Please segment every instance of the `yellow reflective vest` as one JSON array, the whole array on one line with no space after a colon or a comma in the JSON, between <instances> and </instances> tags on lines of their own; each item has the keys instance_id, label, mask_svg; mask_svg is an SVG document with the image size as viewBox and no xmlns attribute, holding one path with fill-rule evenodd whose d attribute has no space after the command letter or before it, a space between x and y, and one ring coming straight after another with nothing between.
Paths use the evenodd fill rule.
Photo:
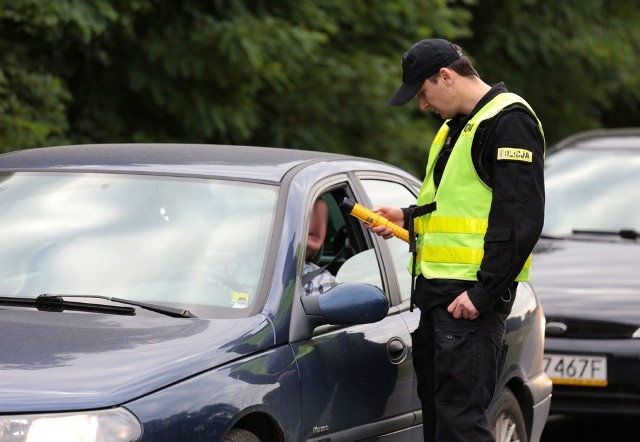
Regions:
<instances>
[{"instance_id":1,"label":"yellow reflective vest","mask_svg":"<svg viewBox=\"0 0 640 442\"><path fill-rule=\"evenodd\" d=\"M522 98L512 93L503 93L498 95L478 111L468 122L462 131L452 150L438 188L434 185L434 168L441 150L448 136L449 128L446 121L436 135L430 149L425 178L417 202L418 206L425 205L436 201L436 211L414 219L414 230L418 234L416 259L418 264L415 274L421 274L426 278L451 279L475 281L484 253L484 241L493 194L492 190L479 178L474 166L471 153L474 135L480 123L495 116L506 107L516 104L522 105L535 117L533 110ZM517 276L516 281L529 281L531 258L530 255L523 268ZM539 130L543 134L541 123L537 118ZM408 267L411 271L413 264L413 259Z\"/></svg>"}]
</instances>

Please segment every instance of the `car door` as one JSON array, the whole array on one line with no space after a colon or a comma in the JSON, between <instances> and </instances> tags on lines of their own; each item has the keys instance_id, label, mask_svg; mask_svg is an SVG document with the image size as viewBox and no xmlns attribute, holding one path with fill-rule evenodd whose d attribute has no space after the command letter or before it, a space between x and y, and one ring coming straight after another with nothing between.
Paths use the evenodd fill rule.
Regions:
<instances>
[{"instance_id":1,"label":"car door","mask_svg":"<svg viewBox=\"0 0 640 442\"><path fill-rule=\"evenodd\" d=\"M389 176L374 176L360 175L360 182L366 193L372 208L382 205L387 205L399 207L407 207L416 203L417 193L419 189L419 183L407 181ZM383 242L388 247L394 265L388 269L395 274L398 285L399 299L398 310L403 318L409 331L414 331L419 324L420 314L419 309L410 310L411 284L411 275L408 269L410 255L407 243L397 238L392 238ZM411 401L410 408L416 411L421 422L421 403L417 393L417 380L413 371L412 354L411 356L412 346L411 339L409 339L409 354L407 358L411 360L412 372L414 379L414 387L411 393Z\"/></svg>"},{"instance_id":2,"label":"car door","mask_svg":"<svg viewBox=\"0 0 640 442\"><path fill-rule=\"evenodd\" d=\"M410 335L404 320L393 305L387 317L377 323L351 326L325 326L317 328L312 339L298 342L292 344L300 372L302 399L302 432L307 440L359 440L410 428L415 424L411 395L414 389L413 369L409 355ZM347 230L350 243L356 248L355 253L339 269L336 276L341 283L364 282L377 286L387 294L395 282L387 280L385 266L392 265L388 260L389 253L380 250L380 243L372 239L370 233L363 228L360 222L342 212L342 223L333 221L337 231ZM345 195L353 197L355 193L346 186L330 191L337 203ZM407 440L407 433L401 432L386 440ZM417 435L421 430L413 428Z\"/></svg>"}]
</instances>

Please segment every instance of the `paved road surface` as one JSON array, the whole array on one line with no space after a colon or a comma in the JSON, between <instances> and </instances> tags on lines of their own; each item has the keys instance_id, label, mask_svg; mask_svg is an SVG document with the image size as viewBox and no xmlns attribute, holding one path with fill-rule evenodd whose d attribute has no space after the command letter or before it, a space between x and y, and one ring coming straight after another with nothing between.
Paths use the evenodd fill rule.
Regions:
<instances>
[{"instance_id":1,"label":"paved road surface","mask_svg":"<svg viewBox=\"0 0 640 442\"><path fill-rule=\"evenodd\" d=\"M595 442L640 441L640 426L636 417L593 416L583 417L577 417L557 415L551 415L546 423L541 442Z\"/></svg>"}]
</instances>

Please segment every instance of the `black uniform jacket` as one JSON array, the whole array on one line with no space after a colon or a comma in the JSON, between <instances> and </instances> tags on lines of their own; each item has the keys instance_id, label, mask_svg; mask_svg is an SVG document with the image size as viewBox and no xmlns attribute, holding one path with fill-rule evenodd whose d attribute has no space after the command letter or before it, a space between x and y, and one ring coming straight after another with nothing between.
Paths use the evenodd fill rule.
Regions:
<instances>
[{"instance_id":1,"label":"black uniform jacket","mask_svg":"<svg viewBox=\"0 0 640 442\"><path fill-rule=\"evenodd\" d=\"M514 281L533 249L540 235L544 219L544 139L533 116L521 106L513 106L502 111L493 119L483 122L477 130L472 147L473 162L478 175L494 192L488 221L490 230L498 226L501 235L485 235L484 255L478 274L478 282L442 279L417 280L416 304L423 312L438 304L449 303L466 290L478 312L494 310L506 313L510 311L518 284ZM503 83L498 83L482 98L470 115L456 117L447 122L450 127L449 137L443 147L434 171L434 180L437 187L452 149L460 133L470 118L495 96L508 91ZM515 160L498 160L498 150L501 146L530 150L534 161L529 163Z\"/></svg>"}]
</instances>

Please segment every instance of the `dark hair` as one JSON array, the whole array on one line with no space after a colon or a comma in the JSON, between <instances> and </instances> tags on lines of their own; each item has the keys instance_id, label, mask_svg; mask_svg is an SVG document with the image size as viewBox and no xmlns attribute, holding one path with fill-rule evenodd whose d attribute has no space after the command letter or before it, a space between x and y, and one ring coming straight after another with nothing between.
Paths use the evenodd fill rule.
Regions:
<instances>
[{"instance_id":1,"label":"dark hair","mask_svg":"<svg viewBox=\"0 0 640 442\"><path fill-rule=\"evenodd\" d=\"M461 54L460 58L454 61L447 67L455 72L460 75L464 77L474 76L479 77L478 73L467 56L463 55L461 49L458 45L452 43L455 49ZM428 78L431 82L435 83L438 76L439 76L439 72Z\"/></svg>"}]
</instances>

